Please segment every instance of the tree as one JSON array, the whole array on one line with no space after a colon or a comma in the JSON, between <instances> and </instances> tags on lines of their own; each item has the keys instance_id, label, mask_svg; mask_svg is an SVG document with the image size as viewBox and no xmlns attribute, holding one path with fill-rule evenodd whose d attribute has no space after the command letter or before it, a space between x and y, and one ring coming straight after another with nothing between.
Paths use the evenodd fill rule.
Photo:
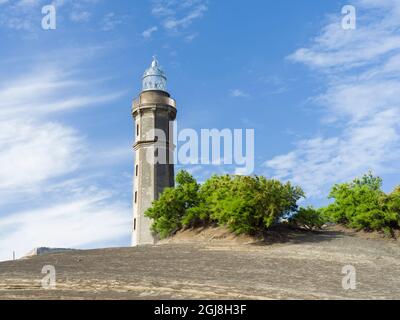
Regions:
<instances>
[{"instance_id":1,"label":"tree","mask_svg":"<svg viewBox=\"0 0 400 320\"><path fill-rule=\"evenodd\" d=\"M152 207L148 209L145 213L146 216L153 219L152 230L160 235L161 239L167 237L179 230L183 226L182 221L188 210L198 205L199 201L198 196L199 186L194 178L187 171L182 171L177 174L176 178L177 186L174 188L168 188L161 194L160 199L153 202Z\"/></svg>"},{"instance_id":2,"label":"tree","mask_svg":"<svg viewBox=\"0 0 400 320\"><path fill-rule=\"evenodd\" d=\"M326 221L320 211L310 206L306 208L300 208L297 213L294 214L289 220L289 221L297 226L310 230L321 229L325 223Z\"/></svg>"},{"instance_id":3,"label":"tree","mask_svg":"<svg viewBox=\"0 0 400 320\"><path fill-rule=\"evenodd\" d=\"M184 227L195 227L200 225L217 224L221 226L226 226L232 231L238 234L254 234L259 233L267 229L285 215L297 211L297 201L305 195L300 187L293 187L290 183L284 184L276 180L269 180L263 177L233 176L228 175L220 176L214 176L200 186L191 175L184 171L177 174L177 187L173 189L167 189L145 214L154 220L153 228L161 237L165 237Z\"/></svg>"},{"instance_id":4,"label":"tree","mask_svg":"<svg viewBox=\"0 0 400 320\"><path fill-rule=\"evenodd\" d=\"M394 228L398 228L399 224L399 214L396 210L397 206L397 194L387 196L381 189L383 180L379 177L374 177L371 172L362 177L354 180L350 183L339 184L334 186L330 194L330 198L334 199L334 203L324 209L324 213L328 215L332 221L360 230L372 231L376 230L391 233Z\"/></svg>"}]
</instances>

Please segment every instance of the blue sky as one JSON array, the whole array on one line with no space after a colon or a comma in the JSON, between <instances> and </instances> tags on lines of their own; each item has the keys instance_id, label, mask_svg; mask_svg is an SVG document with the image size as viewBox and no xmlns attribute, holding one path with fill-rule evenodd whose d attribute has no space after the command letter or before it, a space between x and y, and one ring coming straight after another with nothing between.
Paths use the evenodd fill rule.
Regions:
<instances>
[{"instance_id":1,"label":"blue sky","mask_svg":"<svg viewBox=\"0 0 400 320\"><path fill-rule=\"evenodd\" d=\"M131 100L141 89L140 77L155 53L167 73L169 90L178 103L178 128L255 129L255 173L292 181L305 189L308 197L305 203L324 204L330 187L371 170L383 177L385 190L389 191L399 183L400 145L399 141L400 105L400 3L396 0L360 0L346 1L288 0L276 1L148 0L59 0L53 2L57 10L57 29L44 31L41 27L42 7L52 0L0 0L0 260L11 258L14 249L18 257L37 246L88 248L111 246L128 246L130 242L133 154L133 123L130 113ZM187 166L201 182L214 173L234 173L233 166ZM348 3L357 8L357 30L343 30L341 9Z\"/></svg>"}]
</instances>

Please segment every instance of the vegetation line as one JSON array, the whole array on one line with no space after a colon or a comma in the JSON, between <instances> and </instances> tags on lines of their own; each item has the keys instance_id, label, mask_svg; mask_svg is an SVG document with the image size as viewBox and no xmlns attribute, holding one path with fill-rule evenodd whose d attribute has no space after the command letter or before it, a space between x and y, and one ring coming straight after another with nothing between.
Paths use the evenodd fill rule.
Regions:
<instances>
[{"instance_id":1,"label":"vegetation line","mask_svg":"<svg viewBox=\"0 0 400 320\"><path fill-rule=\"evenodd\" d=\"M234 176L228 175L214 176L201 185L186 171L180 171L176 178L176 187L166 189L147 211L145 215L153 220L152 230L162 238L170 236L182 229L210 225L226 226L233 232L237 234L257 235L268 231L271 227L284 221L292 225L310 230L319 229L329 222L337 223L357 230L374 231L381 231L390 236L394 235L393 231L400 228L400 185L391 194L385 194L382 190L382 179L374 176L371 172L349 183L339 184L334 186L329 196L334 201L329 206L317 209L310 207L304 208L298 206L298 201L305 196L304 192L299 186L294 186L289 182L285 184L277 180L270 180L260 176Z\"/></svg>"}]
</instances>

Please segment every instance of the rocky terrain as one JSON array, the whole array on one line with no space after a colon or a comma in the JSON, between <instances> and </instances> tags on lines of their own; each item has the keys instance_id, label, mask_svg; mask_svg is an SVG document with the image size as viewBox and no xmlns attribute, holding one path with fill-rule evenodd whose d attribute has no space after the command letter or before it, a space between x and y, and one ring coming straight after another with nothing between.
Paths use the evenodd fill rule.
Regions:
<instances>
[{"instance_id":1,"label":"rocky terrain","mask_svg":"<svg viewBox=\"0 0 400 320\"><path fill-rule=\"evenodd\" d=\"M50 253L23 260L0 263L0 299L400 299L400 243L367 234L358 234L335 228L316 233L291 231L273 233L264 241L258 242L253 239L244 237L236 238L223 229L211 229L184 232L156 246ZM46 290L41 287L42 267L50 264L56 268L56 290ZM345 291L342 286L342 268L349 264L356 268L357 289Z\"/></svg>"}]
</instances>

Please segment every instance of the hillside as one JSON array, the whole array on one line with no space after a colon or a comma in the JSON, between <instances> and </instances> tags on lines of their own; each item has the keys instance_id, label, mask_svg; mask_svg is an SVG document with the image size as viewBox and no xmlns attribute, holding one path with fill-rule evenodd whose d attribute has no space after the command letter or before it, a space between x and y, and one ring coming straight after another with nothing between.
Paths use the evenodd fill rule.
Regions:
<instances>
[{"instance_id":1,"label":"hillside","mask_svg":"<svg viewBox=\"0 0 400 320\"><path fill-rule=\"evenodd\" d=\"M259 242L247 237L235 237L222 229L209 229L201 231L187 231L157 246L79 251L49 254L18 261L0 263L0 299L184 299L343 299L400 299L400 242L380 239L374 239L350 233L345 230L333 229L317 233L289 231L274 234L265 242ZM40 288L41 270L44 265L55 265L57 273L57 289L49 291ZM342 267L351 264L357 269L357 290L347 291L342 289Z\"/></svg>"}]
</instances>

